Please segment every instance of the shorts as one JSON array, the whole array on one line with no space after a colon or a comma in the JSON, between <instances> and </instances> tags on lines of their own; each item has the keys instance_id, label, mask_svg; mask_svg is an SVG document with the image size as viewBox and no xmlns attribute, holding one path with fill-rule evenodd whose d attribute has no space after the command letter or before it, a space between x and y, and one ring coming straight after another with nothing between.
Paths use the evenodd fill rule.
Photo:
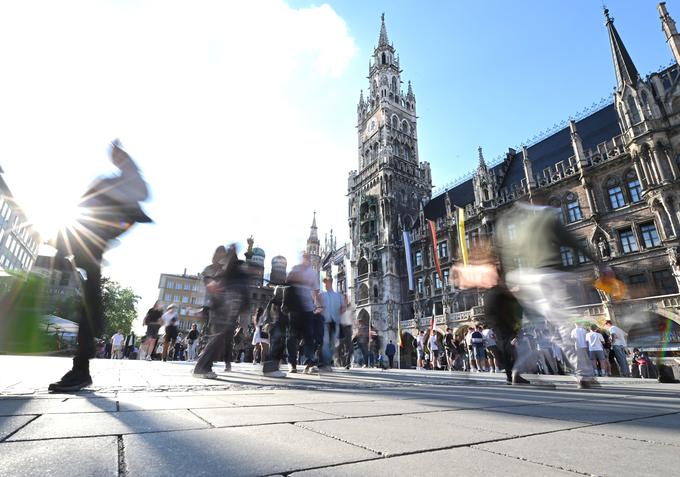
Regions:
<instances>
[{"instance_id":1,"label":"shorts","mask_svg":"<svg viewBox=\"0 0 680 477\"><path fill-rule=\"evenodd\" d=\"M485 348L489 356L495 360L498 359L499 354L498 349L499 348L495 345Z\"/></svg>"},{"instance_id":2,"label":"shorts","mask_svg":"<svg viewBox=\"0 0 680 477\"><path fill-rule=\"evenodd\" d=\"M483 346L474 346L472 349L474 359L478 362L482 361L482 360L486 359L485 351Z\"/></svg>"},{"instance_id":3,"label":"shorts","mask_svg":"<svg viewBox=\"0 0 680 477\"><path fill-rule=\"evenodd\" d=\"M176 326L166 326L165 330L164 341L167 342L171 341L176 339L178 335L178 327Z\"/></svg>"},{"instance_id":4,"label":"shorts","mask_svg":"<svg viewBox=\"0 0 680 477\"><path fill-rule=\"evenodd\" d=\"M160 327L160 325L147 325L146 337L153 338L158 338L158 334Z\"/></svg>"},{"instance_id":5,"label":"shorts","mask_svg":"<svg viewBox=\"0 0 680 477\"><path fill-rule=\"evenodd\" d=\"M604 361L605 359L605 354L603 350L594 350L589 351L590 360L599 360Z\"/></svg>"},{"instance_id":6,"label":"shorts","mask_svg":"<svg viewBox=\"0 0 680 477\"><path fill-rule=\"evenodd\" d=\"M437 361L439 357L439 350L433 350L432 352L433 358L432 356L433 361Z\"/></svg>"},{"instance_id":7,"label":"shorts","mask_svg":"<svg viewBox=\"0 0 680 477\"><path fill-rule=\"evenodd\" d=\"M424 353L422 349L417 349L417 359L420 360L424 359Z\"/></svg>"}]
</instances>

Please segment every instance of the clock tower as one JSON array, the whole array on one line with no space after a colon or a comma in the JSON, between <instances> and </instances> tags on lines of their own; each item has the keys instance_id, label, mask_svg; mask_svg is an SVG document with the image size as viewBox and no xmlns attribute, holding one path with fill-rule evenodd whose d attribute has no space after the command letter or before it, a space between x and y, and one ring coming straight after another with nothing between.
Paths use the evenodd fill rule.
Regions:
<instances>
[{"instance_id":1,"label":"clock tower","mask_svg":"<svg viewBox=\"0 0 680 477\"><path fill-rule=\"evenodd\" d=\"M431 175L429 163L420 161L417 144L416 98L410 81L404 94L399 58L387 35L383 13L378 43L369 62L369 85L366 96L361 92L357 109L358 151L358 170L350 172L348 185L352 280L351 285L351 297L356 307L356 317L361 326L371 326L383 337L382 346L390 339L396 340L397 320L410 318L412 313L402 235L402 228L410 229L418 219L420 208L431 196Z\"/></svg>"}]
</instances>

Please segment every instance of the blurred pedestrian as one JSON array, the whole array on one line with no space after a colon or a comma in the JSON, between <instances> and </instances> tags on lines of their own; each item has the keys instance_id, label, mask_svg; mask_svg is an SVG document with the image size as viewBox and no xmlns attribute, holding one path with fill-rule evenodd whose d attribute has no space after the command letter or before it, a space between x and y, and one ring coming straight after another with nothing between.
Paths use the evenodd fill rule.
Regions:
<instances>
[{"instance_id":1,"label":"blurred pedestrian","mask_svg":"<svg viewBox=\"0 0 680 477\"><path fill-rule=\"evenodd\" d=\"M161 318L164 326L164 335L162 355L162 361L166 362L168 358L172 361L172 356L178 335L178 315L174 304L169 304Z\"/></svg>"},{"instance_id":2,"label":"blurred pedestrian","mask_svg":"<svg viewBox=\"0 0 680 477\"><path fill-rule=\"evenodd\" d=\"M626 340L628 335L620 328L614 325L611 320L606 320L605 326L609 332L612 340L612 348L619 370L619 375L623 377L630 377L630 369L627 360L627 349L626 351L627 344Z\"/></svg>"},{"instance_id":3,"label":"blurred pedestrian","mask_svg":"<svg viewBox=\"0 0 680 477\"><path fill-rule=\"evenodd\" d=\"M81 284L83 302L79 310L78 346L71 370L58 381L49 385L49 390L55 392L65 392L76 391L93 383L89 371L89 360L95 356L95 337L101 336L104 323L101 287L101 263L103 255L111 242L131 228L136 222L152 222L138 204L148 198L147 187L135 163L126 152L122 150L118 142L114 141L111 148L111 161L121 174L112 177L99 179L86 191L78 205L83 212L74 224L64 224L55 244L58 258L68 257L74 270L81 269L85 272L83 276L76 274Z\"/></svg>"},{"instance_id":4,"label":"blurred pedestrian","mask_svg":"<svg viewBox=\"0 0 680 477\"><path fill-rule=\"evenodd\" d=\"M210 318L209 319L210 327L207 344L199 356L193 371L193 376L214 379L217 375L212 371L213 362L225 357L225 371L229 371L231 367L230 361L234 332L239 317L247 308L249 303L246 285L246 275L243 270L243 263L237 258L235 245L230 245L228 249L223 246L218 247L213 256L212 263L203 271L203 275L209 307Z\"/></svg>"},{"instance_id":5,"label":"blurred pedestrian","mask_svg":"<svg viewBox=\"0 0 680 477\"><path fill-rule=\"evenodd\" d=\"M111 338L111 343L112 347L111 356L112 359L122 359L123 357L124 337L122 333L122 330L118 330Z\"/></svg>"},{"instance_id":6,"label":"blurred pedestrian","mask_svg":"<svg viewBox=\"0 0 680 477\"><path fill-rule=\"evenodd\" d=\"M333 290L333 281L332 277L328 276L323 279L325 290L319 294L319 299L324 320L324 331L322 347L322 355L321 368L328 370L332 369L333 357L336 347L337 337L340 331L341 322L342 316L345 312L345 301L343 295Z\"/></svg>"},{"instance_id":7,"label":"blurred pedestrian","mask_svg":"<svg viewBox=\"0 0 680 477\"><path fill-rule=\"evenodd\" d=\"M151 309L148 310L143 322L143 324L147 327L144 342L141 347L140 359L151 360L157 343L158 342L159 332L162 322L163 306L158 300Z\"/></svg>"},{"instance_id":8,"label":"blurred pedestrian","mask_svg":"<svg viewBox=\"0 0 680 477\"><path fill-rule=\"evenodd\" d=\"M423 370L425 367L424 359L425 351L425 343L424 330L419 330L415 341L416 351L416 359L417 357L416 364L417 364L416 369L419 370Z\"/></svg>"},{"instance_id":9,"label":"blurred pedestrian","mask_svg":"<svg viewBox=\"0 0 680 477\"><path fill-rule=\"evenodd\" d=\"M598 331L598 326L594 324L590 326L590 330L586 335L586 341L588 345L589 356L592 361L594 371L597 373L597 365L599 364L600 368L599 373L600 376L606 376L606 370L604 348L603 346L605 341L602 335Z\"/></svg>"},{"instance_id":10,"label":"blurred pedestrian","mask_svg":"<svg viewBox=\"0 0 680 477\"><path fill-rule=\"evenodd\" d=\"M312 268L309 254L303 253L301 263L293 267L287 278L287 284L290 288L291 293L288 305L290 314L290 332L288 343L289 372L293 373L297 372L296 368L298 355L298 347L301 338L304 343L304 353L305 373L318 372L316 353L321 344L323 333L323 318L318 307L319 301L319 277L316 271Z\"/></svg>"},{"instance_id":11,"label":"blurred pedestrian","mask_svg":"<svg viewBox=\"0 0 680 477\"><path fill-rule=\"evenodd\" d=\"M439 349L437 341L437 334L434 329L430 331L429 346L429 352L431 360L432 365L432 369L439 369Z\"/></svg>"},{"instance_id":12,"label":"blurred pedestrian","mask_svg":"<svg viewBox=\"0 0 680 477\"><path fill-rule=\"evenodd\" d=\"M482 332L483 338L483 342L485 347L488 360L488 364L490 371L495 373L500 371L500 365L498 361L498 349L497 345L494 331L486 324L484 324Z\"/></svg>"},{"instance_id":13,"label":"blurred pedestrian","mask_svg":"<svg viewBox=\"0 0 680 477\"><path fill-rule=\"evenodd\" d=\"M347 369L351 369L352 358L353 352L352 331L354 319L354 307L350 302L348 295L344 295L345 306L345 310L341 317L338 353L340 365Z\"/></svg>"},{"instance_id":14,"label":"blurred pedestrian","mask_svg":"<svg viewBox=\"0 0 680 477\"><path fill-rule=\"evenodd\" d=\"M263 328L264 324L262 320L264 313L264 308L258 306L258 308L253 316L253 322L254 330L252 344L254 348L253 353L253 364L260 363L264 363L267 359L270 341L268 332L264 331Z\"/></svg>"},{"instance_id":15,"label":"blurred pedestrian","mask_svg":"<svg viewBox=\"0 0 680 477\"><path fill-rule=\"evenodd\" d=\"M386 344L385 351L385 355L387 356L389 363L389 369L394 368L394 357L396 353L396 346L394 345L392 340L391 339L387 345Z\"/></svg>"},{"instance_id":16,"label":"blurred pedestrian","mask_svg":"<svg viewBox=\"0 0 680 477\"><path fill-rule=\"evenodd\" d=\"M136 338L135 334L131 330L130 334L125 337L124 348L124 358L130 358L130 354L135 346Z\"/></svg>"},{"instance_id":17,"label":"blurred pedestrian","mask_svg":"<svg viewBox=\"0 0 680 477\"><path fill-rule=\"evenodd\" d=\"M194 361L196 358L196 351L198 343L199 334L196 323L193 323L189 332L187 336L187 357L189 361Z\"/></svg>"}]
</instances>

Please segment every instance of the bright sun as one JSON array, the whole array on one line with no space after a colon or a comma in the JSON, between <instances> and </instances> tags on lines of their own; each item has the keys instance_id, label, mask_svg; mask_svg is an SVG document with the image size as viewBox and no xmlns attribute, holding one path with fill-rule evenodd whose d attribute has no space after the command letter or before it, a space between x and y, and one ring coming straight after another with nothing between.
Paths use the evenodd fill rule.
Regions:
<instances>
[{"instance_id":1,"label":"bright sun","mask_svg":"<svg viewBox=\"0 0 680 477\"><path fill-rule=\"evenodd\" d=\"M78 205L78 197L72 197L54 196L46 200L42 197L36 197L37 201L26 201L24 206L28 220L38 232L43 242L56 238L57 234L62 228L73 224L79 213Z\"/></svg>"}]
</instances>

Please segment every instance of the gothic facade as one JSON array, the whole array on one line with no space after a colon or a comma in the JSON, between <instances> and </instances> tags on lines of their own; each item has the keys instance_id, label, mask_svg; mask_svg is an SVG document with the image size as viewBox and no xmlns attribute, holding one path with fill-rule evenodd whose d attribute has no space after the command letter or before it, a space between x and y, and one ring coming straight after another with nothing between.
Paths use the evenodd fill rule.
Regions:
<instances>
[{"instance_id":1,"label":"gothic facade","mask_svg":"<svg viewBox=\"0 0 680 477\"><path fill-rule=\"evenodd\" d=\"M358 169L351 172L348 181L350 245L349 258L351 273L350 295L356 306L356 319L364 326L369 325L392 340L396 335L396 320L405 313L409 301L404 250L401 238L403 226L409 228L416 222L421 206L431 197L431 177L429 163L420 161L418 146L416 99L410 81L405 93L402 88L400 61L393 45L389 42L383 15L378 44L369 63L369 86L366 97L361 93L357 109L358 149Z\"/></svg>"},{"instance_id":2,"label":"gothic facade","mask_svg":"<svg viewBox=\"0 0 680 477\"><path fill-rule=\"evenodd\" d=\"M356 308L372 314L385 314L389 299L400 306L403 330L412 332L428 326L433 315L439 329L483 319L483 295L477 292L453 290L448 282L448 269L460 259L456 217L458 208L464 211L466 248L472 252L481 242L493 242L496 219L518 199L549 204L558 210L564 224L595 254L612 267L618 277L628 285L627 299L616 303L592 287L596 270L586 257L571 249L561 249L563 265L582 277L579 286L570 292L584 313L596 319L607 317L622 319L631 310L666 310L678 333L680 265L678 250L680 239L680 36L663 2L658 6L664 35L676 62L669 67L641 78L606 9L605 24L611 48L616 85L613 101L545 138L518 151L510 148L502 161L489 167L480 148L478 167L470 177L430 199L429 164L419 162L416 145L415 102L410 86L406 97L393 88L392 77L398 86L400 71L383 25L370 70L370 97L359 102L359 171L350 173L349 218L352 243L352 273ZM410 230L412 257L415 273L415 291L408 290L402 241L399 232L399 217ZM444 281L435 270L433 242L425 221L434 220ZM399 122L406 120L409 129L404 132ZM399 147L409 146L406 155Z\"/></svg>"}]
</instances>

